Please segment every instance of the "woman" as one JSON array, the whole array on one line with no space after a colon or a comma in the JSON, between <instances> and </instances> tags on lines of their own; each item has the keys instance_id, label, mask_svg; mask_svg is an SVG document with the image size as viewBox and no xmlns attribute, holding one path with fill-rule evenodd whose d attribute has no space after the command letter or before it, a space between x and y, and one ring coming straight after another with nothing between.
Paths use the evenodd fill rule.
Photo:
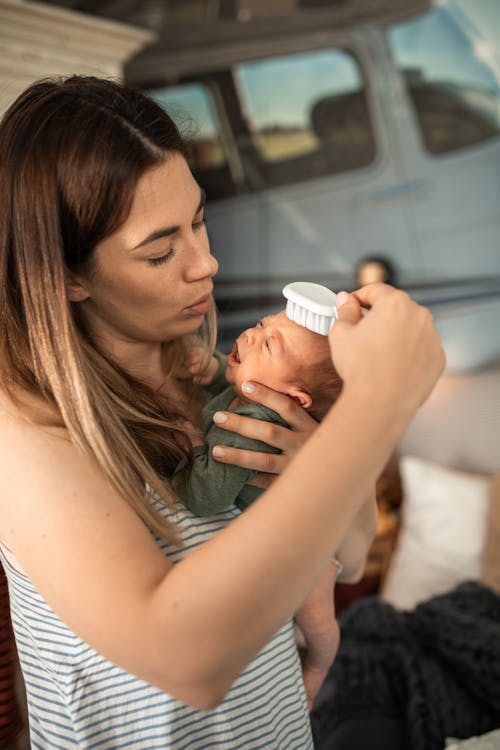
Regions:
<instances>
[{"instance_id":1,"label":"woman","mask_svg":"<svg viewBox=\"0 0 500 750\"><path fill-rule=\"evenodd\" d=\"M213 329L212 279L218 266L210 251L203 219L203 194L189 171L183 142L171 120L149 99L109 81L76 77L64 81L35 83L8 110L0 127L0 343L0 540L10 583L13 620L28 693L32 747L40 748L286 748L311 748L308 717L290 621L328 561L412 415L431 390L443 367L443 351L428 312L389 287L374 285L348 297L330 337L335 365L345 384L341 397L319 427L284 395L248 383L247 397L279 411L291 430L225 413L225 427L280 448L281 455L252 453L217 446L217 459L276 475L287 469L249 510L196 519L176 503L167 481L181 460L189 468L191 431L198 426L201 398L181 370L190 346ZM373 308L361 321L360 305Z\"/></svg>"}]
</instances>

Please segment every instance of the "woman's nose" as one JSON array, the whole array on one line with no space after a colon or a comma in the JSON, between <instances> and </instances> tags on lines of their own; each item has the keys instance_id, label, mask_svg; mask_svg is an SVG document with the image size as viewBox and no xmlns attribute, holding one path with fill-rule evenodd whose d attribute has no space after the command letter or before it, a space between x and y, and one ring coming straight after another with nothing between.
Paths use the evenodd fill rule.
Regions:
<instances>
[{"instance_id":1,"label":"woman's nose","mask_svg":"<svg viewBox=\"0 0 500 750\"><path fill-rule=\"evenodd\" d=\"M218 268L218 262L215 257L211 254L209 250L199 248L192 254L191 261L187 269L186 274L189 281L192 281L214 276L217 272Z\"/></svg>"}]
</instances>

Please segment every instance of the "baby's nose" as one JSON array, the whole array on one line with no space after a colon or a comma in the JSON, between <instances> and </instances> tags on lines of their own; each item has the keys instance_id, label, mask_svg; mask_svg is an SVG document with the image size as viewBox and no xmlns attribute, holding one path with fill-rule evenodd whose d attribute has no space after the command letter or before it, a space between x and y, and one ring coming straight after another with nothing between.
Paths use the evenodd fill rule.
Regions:
<instances>
[{"instance_id":1,"label":"baby's nose","mask_svg":"<svg viewBox=\"0 0 500 750\"><path fill-rule=\"evenodd\" d=\"M254 344L257 336L258 336L257 329L255 328L248 328L244 333L245 341L246 339L247 344L252 345Z\"/></svg>"}]
</instances>

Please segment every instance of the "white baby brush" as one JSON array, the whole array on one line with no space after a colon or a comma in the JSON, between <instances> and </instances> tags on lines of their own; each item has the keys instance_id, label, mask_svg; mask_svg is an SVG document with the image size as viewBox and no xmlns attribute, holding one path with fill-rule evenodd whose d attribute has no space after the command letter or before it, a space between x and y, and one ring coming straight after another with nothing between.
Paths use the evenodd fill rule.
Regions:
<instances>
[{"instance_id":1,"label":"white baby brush","mask_svg":"<svg viewBox=\"0 0 500 750\"><path fill-rule=\"evenodd\" d=\"M307 282L294 282L285 286L282 292L287 300L286 309L286 314L289 319L306 328L321 335L327 335L337 318L336 301L336 294L326 287L315 283Z\"/></svg>"}]
</instances>

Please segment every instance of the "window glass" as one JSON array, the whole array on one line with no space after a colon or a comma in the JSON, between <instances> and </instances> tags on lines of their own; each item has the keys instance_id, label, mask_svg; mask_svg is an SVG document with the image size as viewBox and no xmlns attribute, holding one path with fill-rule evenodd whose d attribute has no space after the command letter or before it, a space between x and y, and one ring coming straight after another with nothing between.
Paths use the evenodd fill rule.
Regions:
<instances>
[{"instance_id":1,"label":"window glass","mask_svg":"<svg viewBox=\"0 0 500 750\"><path fill-rule=\"evenodd\" d=\"M192 142L194 163L199 167L219 167L224 164L225 158L220 138L218 125L211 97L206 87L201 84L194 83L153 90L148 94L164 108L176 123L184 135Z\"/></svg>"},{"instance_id":2,"label":"window glass","mask_svg":"<svg viewBox=\"0 0 500 750\"><path fill-rule=\"evenodd\" d=\"M365 166L374 159L375 149L362 76L354 57L344 50L325 50L309 53L277 57L239 65L235 72L242 104L264 174L272 184L317 176L330 172L340 172Z\"/></svg>"},{"instance_id":3,"label":"window glass","mask_svg":"<svg viewBox=\"0 0 500 750\"><path fill-rule=\"evenodd\" d=\"M219 123L211 94L207 86L200 83L188 83L165 88L150 90L148 94L165 109L175 122L186 139L188 144L190 159L190 165L197 180L204 187L208 198L219 198L234 194L235 190L220 134Z\"/></svg>"},{"instance_id":4,"label":"window glass","mask_svg":"<svg viewBox=\"0 0 500 750\"><path fill-rule=\"evenodd\" d=\"M404 77L409 95L415 108L425 145L431 153L437 154L463 148L486 140L500 133L499 69L497 54L492 42L480 36L464 16L459 24L444 4L433 9L425 15L395 26L389 32L389 40L394 58Z\"/></svg>"}]
</instances>

